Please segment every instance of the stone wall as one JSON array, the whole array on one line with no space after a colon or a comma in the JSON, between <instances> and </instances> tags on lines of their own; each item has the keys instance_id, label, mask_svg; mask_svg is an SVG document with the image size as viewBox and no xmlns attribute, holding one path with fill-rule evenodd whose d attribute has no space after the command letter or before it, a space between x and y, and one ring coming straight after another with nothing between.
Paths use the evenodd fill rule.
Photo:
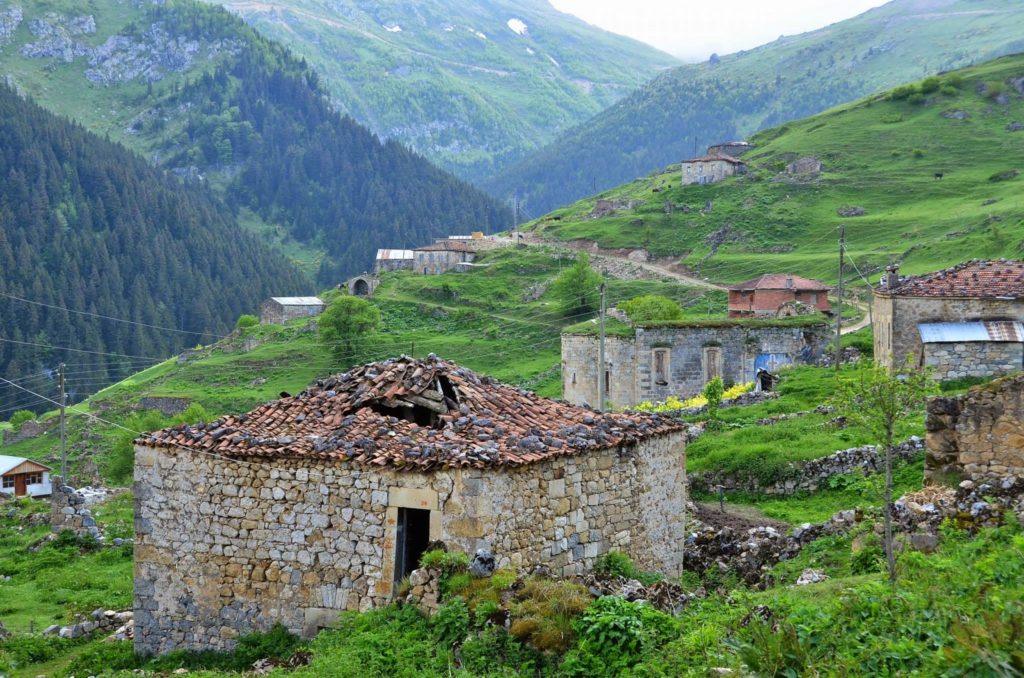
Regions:
<instances>
[{"instance_id":1,"label":"stone wall","mask_svg":"<svg viewBox=\"0 0 1024 678\"><path fill-rule=\"evenodd\" d=\"M1024 477L1024 375L1004 378L983 386L977 387L958 397L938 397L930 400L927 408L926 431L927 452L925 470L925 481L931 483L943 483L953 479L964 478L974 481L1003 479L1009 476Z\"/></svg>"},{"instance_id":2,"label":"stone wall","mask_svg":"<svg viewBox=\"0 0 1024 678\"><path fill-rule=\"evenodd\" d=\"M282 324L298 318L318 316L324 309L324 305L283 305L273 300L267 300L260 305L260 324Z\"/></svg>"},{"instance_id":3,"label":"stone wall","mask_svg":"<svg viewBox=\"0 0 1024 678\"><path fill-rule=\"evenodd\" d=\"M59 533L65 530L69 530L80 536L90 535L99 541L103 538L90 511L86 506L86 499L72 487L64 484L59 476L54 476L50 478L52 483L51 506L51 526L54 533Z\"/></svg>"},{"instance_id":4,"label":"stone wall","mask_svg":"<svg viewBox=\"0 0 1024 678\"><path fill-rule=\"evenodd\" d=\"M686 397L700 393L709 378L717 373L727 382L744 383L754 379L757 356L770 354L785 363L812 362L820 358L822 346L827 343L829 329L824 323L802 327L788 326L757 327L734 323L717 326L698 326L636 329L633 338L612 337L606 338L607 401L617 408L630 407L644 401L662 401L671 395ZM595 335L562 335L562 374L563 398L574 404L597 404L597 361L599 341ZM655 367L655 351L664 351L665 379L659 379Z\"/></svg>"},{"instance_id":5,"label":"stone wall","mask_svg":"<svg viewBox=\"0 0 1024 678\"><path fill-rule=\"evenodd\" d=\"M429 473L365 468L345 462L317 460L232 461L184 452L137 446L135 477L135 589L136 649L143 653L162 653L175 648L229 649L239 635L279 623L307 637L335 621L340 610L363 609L389 602L393 591L396 527L400 508L429 509L429 537L470 553L486 547L496 555L498 567L527 567L542 563L558 574L574 574L591 567L597 557L613 548L628 552L640 567L678 575L684 487L684 434L678 433L637 446L559 458L511 469L467 469Z\"/></svg>"},{"instance_id":6,"label":"stone wall","mask_svg":"<svg viewBox=\"0 0 1024 678\"><path fill-rule=\"evenodd\" d=\"M1017 342L944 342L923 344L924 365L932 368L935 379L943 380L970 377L1003 376L1024 369L1024 344Z\"/></svg>"},{"instance_id":7,"label":"stone wall","mask_svg":"<svg viewBox=\"0 0 1024 678\"><path fill-rule=\"evenodd\" d=\"M908 297L894 296L875 292L872 311L876 360L887 366L902 361L909 355L916 361L922 357L922 344L918 327L919 323L938 322L964 322L981 320L1004 319L1024 320L1024 301L991 299Z\"/></svg>"},{"instance_id":8,"label":"stone wall","mask_svg":"<svg viewBox=\"0 0 1024 678\"><path fill-rule=\"evenodd\" d=\"M17 431L9 430L3 430L3 443L6 445L12 445L18 442L38 437L44 434L55 426L59 422L59 418L51 418L44 421L31 420L23 422Z\"/></svg>"},{"instance_id":9,"label":"stone wall","mask_svg":"<svg viewBox=\"0 0 1024 678\"><path fill-rule=\"evenodd\" d=\"M790 465L791 472L786 479L763 485L756 478L719 473L694 473L689 476L693 491L715 492L720 484L727 491L743 491L769 495L787 496L799 492L817 492L832 477L860 470L867 474L884 471L884 453L880 453L876 446L868 445L838 451L826 457ZM924 443L920 438L913 436L896 447L893 461L911 461L920 457L924 450Z\"/></svg>"}]
</instances>

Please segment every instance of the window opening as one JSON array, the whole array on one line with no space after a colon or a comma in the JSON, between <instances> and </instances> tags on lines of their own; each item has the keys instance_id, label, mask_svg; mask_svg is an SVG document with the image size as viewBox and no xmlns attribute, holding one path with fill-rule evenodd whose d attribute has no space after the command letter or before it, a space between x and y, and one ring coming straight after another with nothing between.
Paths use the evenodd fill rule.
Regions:
<instances>
[{"instance_id":1,"label":"window opening","mask_svg":"<svg viewBox=\"0 0 1024 678\"><path fill-rule=\"evenodd\" d=\"M394 582L397 583L409 575L415 569L419 567L419 562L429 543L429 533L430 511L422 509L399 508L396 529Z\"/></svg>"},{"instance_id":2,"label":"window opening","mask_svg":"<svg viewBox=\"0 0 1024 678\"><path fill-rule=\"evenodd\" d=\"M656 384L663 385L668 385L668 351L664 349L659 349L654 351L654 372Z\"/></svg>"},{"instance_id":3,"label":"window opening","mask_svg":"<svg viewBox=\"0 0 1024 678\"><path fill-rule=\"evenodd\" d=\"M6 489L15 488L15 479L13 476L9 476L2 479L2 487Z\"/></svg>"}]
</instances>

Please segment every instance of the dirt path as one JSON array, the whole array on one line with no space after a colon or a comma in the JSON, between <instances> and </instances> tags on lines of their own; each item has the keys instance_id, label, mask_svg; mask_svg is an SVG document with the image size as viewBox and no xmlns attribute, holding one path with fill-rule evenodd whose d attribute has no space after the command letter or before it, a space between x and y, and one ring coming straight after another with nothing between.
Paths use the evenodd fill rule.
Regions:
<instances>
[{"instance_id":1,"label":"dirt path","mask_svg":"<svg viewBox=\"0 0 1024 678\"><path fill-rule=\"evenodd\" d=\"M743 531L756 527L773 527L783 532L790 527L787 523L767 517L755 507L751 506L725 503L724 511L720 511L718 502L695 502L698 509L697 518L706 524L718 529L726 526L739 531Z\"/></svg>"}]
</instances>

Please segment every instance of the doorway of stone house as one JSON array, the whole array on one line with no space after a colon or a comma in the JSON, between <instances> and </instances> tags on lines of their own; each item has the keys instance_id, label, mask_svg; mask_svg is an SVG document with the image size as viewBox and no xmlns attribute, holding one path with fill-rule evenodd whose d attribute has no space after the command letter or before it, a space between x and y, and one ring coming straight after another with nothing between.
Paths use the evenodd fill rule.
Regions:
<instances>
[{"instance_id":1,"label":"doorway of stone house","mask_svg":"<svg viewBox=\"0 0 1024 678\"><path fill-rule=\"evenodd\" d=\"M399 508L396 532L394 582L398 583L419 566L419 562L429 543L429 527L430 511L421 509Z\"/></svg>"}]
</instances>

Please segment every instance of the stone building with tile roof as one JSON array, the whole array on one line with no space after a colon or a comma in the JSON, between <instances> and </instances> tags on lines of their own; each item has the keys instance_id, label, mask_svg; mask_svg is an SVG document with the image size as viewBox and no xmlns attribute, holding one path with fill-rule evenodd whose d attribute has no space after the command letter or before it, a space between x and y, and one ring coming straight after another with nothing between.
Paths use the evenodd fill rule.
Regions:
<instances>
[{"instance_id":1,"label":"stone building with tile roof","mask_svg":"<svg viewBox=\"0 0 1024 678\"><path fill-rule=\"evenodd\" d=\"M872 313L875 359L890 366L909 357L915 364L932 366L940 379L1004 374L1024 369L1024 342L1019 322L1024 321L1024 261L1006 260L971 260L941 271L910 277L901 277L897 267L890 267L874 293Z\"/></svg>"},{"instance_id":2,"label":"stone building with tile roof","mask_svg":"<svg viewBox=\"0 0 1024 678\"><path fill-rule=\"evenodd\" d=\"M729 317L786 317L798 310L829 312L830 308L828 298L829 286L818 281L787 273L762 275L750 280L728 287L728 309Z\"/></svg>"},{"instance_id":3,"label":"stone building with tile roof","mask_svg":"<svg viewBox=\"0 0 1024 678\"><path fill-rule=\"evenodd\" d=\"M681 164L682 178L682 185L703 184L715 183L735 174L746 174L747 166L743 161L729 155L706 155L699 157L683 160Z\"/></svg>"},{"instance_id":4,"label":"stone building with tile roof","mask_svg":"<svg viewBox=\"0 0 1024 678\"><path fill-rule=\"evenodd\" d=\"M605 414L540 397L433 357L421 361L406 357L360 367L320 381L302 393L265 404L247 414L155 432L136 440L135 644L140 653L160 653L175 649L227 649L239 635L279 623L307 637L335 620L342 609L364 609L389 602L397 583L411 572L428 543L437 540L470 553L486 546L502 568L544 565L559 574L581 573L612 548L625 551L644 569L680 573L685 479L685 430L678 421L651 415Z\"/></svg>"}]
</instances>

